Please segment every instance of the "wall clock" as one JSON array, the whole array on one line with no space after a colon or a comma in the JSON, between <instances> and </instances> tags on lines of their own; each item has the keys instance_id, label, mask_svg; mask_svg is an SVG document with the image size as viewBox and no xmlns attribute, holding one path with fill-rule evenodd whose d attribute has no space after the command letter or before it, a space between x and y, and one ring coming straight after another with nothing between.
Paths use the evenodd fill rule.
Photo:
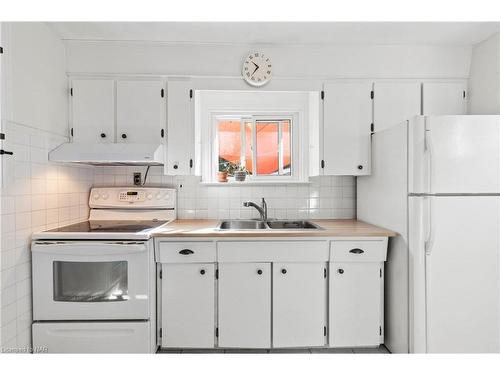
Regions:
<instances>
[{"instance_id":1,"label":"wall clock","mask_svg":"<svg viewBox=\"0 0 500 375\"><path fill-rule=\"evenodd\" d=\"M272 66L270 58L260 52L253 52L248 55L245 59L243 63L242 69L242 73L243 77L247 83L253 86L262 86L269 82L272 76Z\"/></svg>"}]
</instances>

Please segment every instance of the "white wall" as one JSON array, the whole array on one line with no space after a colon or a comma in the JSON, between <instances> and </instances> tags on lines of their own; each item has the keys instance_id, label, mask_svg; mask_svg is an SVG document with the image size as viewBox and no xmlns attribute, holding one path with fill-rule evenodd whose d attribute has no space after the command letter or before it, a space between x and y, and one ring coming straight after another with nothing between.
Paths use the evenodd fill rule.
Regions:
<instances>
[{"instance_id":1,"label":"white wall","mask_svg":"<svg viewBox=\"0 0 500 375\"><path fill-rule=\"evenodd\" d=\"M4 51L2 58L2 131L7 135L2 147L15 153L11 156L3 155L0 194L1 199L0 294L1 299L0 348L4 351L24 351L30 348L32 313L30 237L35 232L88 218L88 192L93 180L93 168L56 165L47 161L48 151L67 140L67 79L65 75L65 48L61 40L44 23L3 23L2 28L2 44Z\"/></svg>"},{"instance_id":2,"label":"white wall","mask_svg":"<svg viewBox=\"0 0 500 375\"><path fill-rule=\"evenodd\" d=\"M313 79L361 77L378 78L467 78L469 74L469 67L471 48L456 46L392 46L388 45L372 46L357 45L353 46L339 45L250 45L228 44L191 44L144 42L100 41L74 41L67 41L67 68L69 73L153 74L162 75L201 76L225 76L240 77L242 60L249 51L261 50L272 58L274 76L280 78Z\"/></svg>"},{"instance_id":3,"label":"white wall","mask_svg":"<svg viewBox=\"0 0 500 375\"><path fill-rule=\"evenodd\" d=\"M500 34L498 33L473 47L471 59L471 67L469 83L469 114L500 114Z\"/></svg>"}]
</instances>

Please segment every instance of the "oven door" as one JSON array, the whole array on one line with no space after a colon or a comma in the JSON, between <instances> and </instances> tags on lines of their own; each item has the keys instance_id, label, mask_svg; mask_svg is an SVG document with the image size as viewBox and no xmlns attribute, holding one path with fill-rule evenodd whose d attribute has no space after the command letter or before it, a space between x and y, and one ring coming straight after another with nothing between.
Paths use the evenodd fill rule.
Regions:
<instances>
[{"instance_id":1,"label":"oven door","mask_svg":"<svg viewBox=\"0 0 500 375\"><path fill-rule=\"evenodd\" d=\"M145 320L150 318L150 303L151 293L149 279L151 257L148 241L35 241L32 244L33 302L33 317L34 321L47 320L103 320L107 319L122 320Z\"/></svg>"}]
</instances>

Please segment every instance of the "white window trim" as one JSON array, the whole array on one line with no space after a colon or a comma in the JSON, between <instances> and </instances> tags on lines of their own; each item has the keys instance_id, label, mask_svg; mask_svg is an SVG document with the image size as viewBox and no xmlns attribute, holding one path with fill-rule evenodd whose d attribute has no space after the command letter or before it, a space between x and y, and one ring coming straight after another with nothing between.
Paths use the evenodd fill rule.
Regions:
<instances>
[{"instance_id":1,"label":"white window trim","mask_svg":"<svg viewBox=\"0 0 500 375\"><path fill-rule=\"evenodd\" d=\"M240 98L236 93L247 93L240 91L213 91L195 91L195 101L196 156L199 167L197 174L202 176L202 183L213 185L228 185L228 183L218 183L217 179L218 163L218 145L216 121L217 117L238 118L247 116L259 119L273 120L291 118L292 122L291 137L291 146L292 172L291 176L248 176L245 182L234 184L271 184L308 183L309 157L310 150L309 137L309 128L316 125L317 114L311 113L309 106L316 104L313 100L311 104L311 92L254 92L255 97L247 98ZM265 95L275 95L271 99Z\"/></svg>"}]
</instances>

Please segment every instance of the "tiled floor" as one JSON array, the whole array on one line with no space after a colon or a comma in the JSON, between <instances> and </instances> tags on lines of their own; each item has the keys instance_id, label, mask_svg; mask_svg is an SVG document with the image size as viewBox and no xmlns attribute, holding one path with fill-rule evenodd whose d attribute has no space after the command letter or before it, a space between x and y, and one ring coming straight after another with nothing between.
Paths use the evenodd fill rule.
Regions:
<instances>
[{"instance_id":1,"label":"tiled floor","mask_svg":"<svg viewBox=\"0 0 500 375\"><path fill-rule=\"evenodd\" d=\"M270 350L250 349L245 350L241 349L215 349L197 350L193 349L185 350L169 350L165 349L160 351L159 353L168 354L207 354L211 353L218 354L264 354L268 353L273 354L344 354L391 354L383 344L379 347L373 348L343 348L339 349L325 348L303 349L274 349Z\"/></svg>"}]
</instances>

